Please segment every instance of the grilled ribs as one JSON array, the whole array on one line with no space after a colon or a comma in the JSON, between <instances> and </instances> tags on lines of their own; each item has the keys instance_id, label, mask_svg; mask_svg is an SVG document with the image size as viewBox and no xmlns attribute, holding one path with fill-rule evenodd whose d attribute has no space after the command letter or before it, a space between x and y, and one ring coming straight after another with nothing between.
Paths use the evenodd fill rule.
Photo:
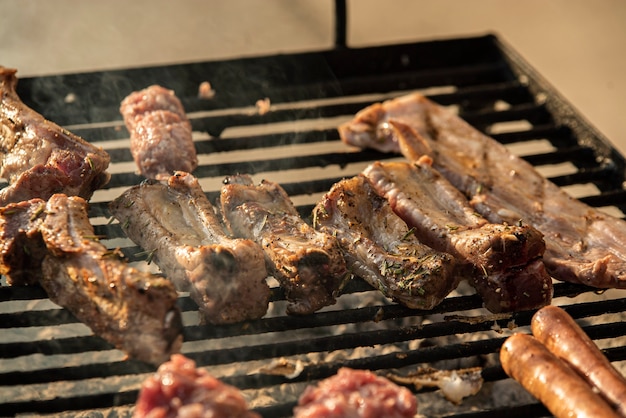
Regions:
<instances>
[{"instance_id":1,"label":"grilled ribs","mask_svg":"<svg viewBox=\"0 0 626 418\"><path fill-rule=\"evenodd\" d=\"M18 96L15 89L17 84L16 70L0 67L0 177L8 180L9 185L0 191L0 206L36 198L47 200L52 194L61 193L68 195L75 195L88 199L92 196L93 192L107 183L110 176L106 171L110 161L109 155L102 149L94 146L50 121L24 104Z\"/></svg>"},{"instance_id":2,"label":"grilled ribs","mask_svg":"<svg viewBox=\"0 0 626 418\"><path fill-rule=\"evenodd\" d=\"M17 203L12 203L0 209L0 274L5 275L8 285L33 285L38 283L41 278L41 263L48 252L41 236L41 225L45 216L46 201L37 198Z\"/></svg>"},{"instance_id":3,"label":"grilled ribs","mask_svg":"<svg viewBox=\"0 0 626 418\"><path fill-rule=\"evenodd\" d=\"M172 284L167 280L136 269L121 261L97 239L87 213L87 202L81 198L55 194L46 203L45 216L41 225L41 235L49 253L42 262L42 278L40 282L52 301L65 308L93 330L95 334L107 340L133 358L153 364L159 364L168 359L172 353L178 352L182 344L182 323L179 309L176 304L178 296Z\"/></svg>"},{"instance_id":4,"label":"grilled ribs","mask_svg":"<svg viewBox=\"0 0 626 418\"><path fill-rule=\"evenodd\" d=\"M391 152L402 152L411 162L423 155L430 155L434 161L433 165L456 187L464 193L475 210L491 222L514 224L521 220L542 232L547 247L543 259L548 272L556 279L602 288L626 288L626 222L589 206L572 197L540 174L527 162L511 153L501 144L472 127L450 110L438 105L419 94L412 94L365 108L352 120L339 128L342 139L348 144Z\"/></svg>"},{"instance_id":5,"label":"grilled ribs","mask_svg":"<svg viewBox=\"0 0 626 418\"><path fill-rule=\"evenodd\" d=\"M343 249L345 258L350 271L381 291L384 295L410 308L419 309L431 309L440 303L450 292L456 288L463 277L463 270L452 255L435 250L421 243L416 237L413 230L393 212L388 202L375 192L363 175L337 182L315 207L313 213L314 227L335 236Z\"/></svg>"},{"instance_id":6,"label":"grilled ribs","mask_svg":"<svg viewBox=\"0 0 626 418\"><path fill-rule=\"evenodd\" d=\"M346 265L339 245L334 237L314 229L301 218L286 192L276 183L263 181L258 185L254 185L250 175L237 175L225 178L221 193L222 212L229 229L237 236L249 238L260 244L265 253L268 269L284 289L288 303L286 313L303 315L312 313L325 306L333 304L347 273Z\"/></svg>"},{"instance_id":7,"label":"grilled ribs","mask_svg":"<svg viewBox=\"0 0 626 418\"><path fill-rule=\"evenodd\" d=\"M174 92L157 85L152 85L145 89L131 93L121 103L120 110L130 135L130 149L140 174L151 179L166 179L176 171L181 171L191 173L198 165L196 150L192 138L192 128L180 100L175 96Z\"/></svg>"},{"instance_id":8,"label":"grilled ribs","mask_svg":"<svg viewBox=\"0 0 626 418\"><path fill-rule=\"evenodd\" d=\"M482 297L486 308L493 312L514 311L539 307L550 303L552 295L552 282L543 265L541 259L545 246L540 232L528 225L492 224L474 211L464 196L436 171L431 166L431 160L426 156L413 163L402 162L374 163L367 167L363 172L378 193L388 200L392 209L411 227L415 229L415 235L424 244L436 250L450 253L460 260L465 260L475 268L470 282Z\"/></svg>"},{"instance_id":9,"label":"grilled ribs","mask_svg":"<svg viewBox=\"0 0 626 418\"><path fill-rule=\"evenodd\" d=\"M168 278L173 281L179 290L189 290L191 298L198 304L202 322L211 323L230 323L259 318L265 314L269 305L270 289L266 282L267 274L263 252L257 244L249 240L231 238L227 236L213 206L209 201L194 176L188 173L178 172L168 179L167 185L156 181L146 181L127 190L110 204L110 211L117 218L128 237L151 254L151 258Z\"/></svg>"}]
</instances>

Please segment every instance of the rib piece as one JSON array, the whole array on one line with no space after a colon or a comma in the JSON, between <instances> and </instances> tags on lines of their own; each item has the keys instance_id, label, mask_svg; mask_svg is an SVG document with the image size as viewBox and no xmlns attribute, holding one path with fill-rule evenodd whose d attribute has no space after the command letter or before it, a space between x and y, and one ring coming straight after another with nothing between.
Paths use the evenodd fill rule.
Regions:
<instances>
[{"instance_id":1,"label":"rib piece","mask_svg":"<svg viewBox=\"0 0 626 418\"><path fill-rule=\"evenodd\" d=\"M226 177L221 192L222 213L229 228L237 236L249 238L260 244L265 253L268 269L284 289L288 303L287 314L310 314L325 306L333 304L347 273L346 266L339 245L334 237L315 230L302 219L285 191L276 183L264 181L255 186L250 176L246 175Z\"/></svg>"},{"instance_id":2,"label":"rib piece","mask_svg":"<svg viewBox=\"0 0 626 418\"><path fill-rule=\"evenodd\" d=\"M120 111L130 134L130 149L140 174L151 179L166 179L176 171L192 172L198 165L196 150L192 138L192 128L180 100L175 96L174 92L157 85L152 85L145 89L131 93L121 102Z\"/></svg>"},{"instance_id":3,"label":"rib piece","mask_svg":"<svg viewBox=\"0 0 626 418\"><path fill-rule=\"evenodd\" d=\"M9 185L0 191L0 206L36 198L47 200L52 194L61 193L68 195L75 195L88 199L92 196L93 192L107 183L110 177L106 171L110 161L109 155L102 149L94 146L50 121L24 104L18 96L15 90L17 83L16 70L0 67L0 177L8 180Z\"/></svg>"},{"instance_id":4,"label":"rib piece","mask_svg":"<svg viewBox=\"0 0 626 418\"><path fill-rule=\"evenodd\" d=\"M352 369L344 367L338 370L337 374L321 381L315 386L308 386L300 397L298 403L294 409L294 418L371 418L375 417L396 418L412 418L417 414L418 402L414 394L408 389L398 385L384 377L378 376L370 371Z\"/></svg>"},{"instance_id":5,"label":"rib piece","mask_svg":"<svg viewBox=\"0 0 626 418\"><path fill-rule=\"evenodd\" d=\"M439 251L447 252L473 265L475 269L471 282L483 299L486 308L493 312L514 311L539 307L550 303L552 294L552 282L541 261L541 257L545 248L540 232L528 225L491 224L471 208L463 195L430 166L430 158L424 157L413 163L398 162L386 163L376 162L367 167L363 172L378 193L386 198L394 211L411 227L415 228L415 234L421 242Z\"/></svg>"},{"instance_id":6,"label":"rib piece","mask_svg":"<svg viewBox=\"0 0 626 418\"><path fill-rule=\"evenodd\" d=\"M463 277L463 271L452 255L436 251L420 242L406 223L395 214L386 200L378 195L363 175L337 182L315 207L313 213L314 227L336 237L343 249L345 259L350 270L388 297L410 308L421 309L431 309L440 303L450 292L456 288Z\"/></svg>"},{"instance_id":7,"label":"rib piece","mask_svg":"<svg viewBox=\"0 0 626 418\"><path fill-rule=\"evenodd\" d=\"M262 248L250 240L228 238L219 219L195 177L188 173L178 172L165 184L153 181L146 181L125 191L122 195L110 203L110 212L117 218L128 237L151 254L151 258L179 290L189 290L192 298L199 306L202 321L210 323L230 323L259 318L265 314L269 305L270 289L266 282L267 275Z\"/></svg>"},{"instance_id":8,"label":"rib piece","mask_svg":"<svg viewBox=\"0 0 626 418\"><path fill-rule=\"evenodd\" d=\"M511 154L502 144L476 130L451 111L440 106L418 94L412 94L382 103L375 104L359 112L352 121L341 126L340 133L343 140L352 145L375 148L385 151L401 152L412 162L422 155L432 155L435 168L468 197L473 208L491 222L513 224L521 220L543 232L546 247L544 262L549 273L557 279L602 288L626 288L626 222L582 203L546 179L524 160Z\"/></svg>"},{"instance_id":9,"label":"rib piece","mask_svg":"<svg viewBox=\"0 0 626 418\"><path fill-rule=\"evenodd\" d=\"M6 276L8 285L33 285L38 283L41 278L41 263L48 252L41 236L40 228L44 218L46 202L41 199L33 199L17 203L12 203L0 209L0 274Z\"/></svg>"},{"instance_id":10,"label":"rib piece","mask_svg":"<svg viewBox=\"0 0 626 418\"><path fill-rule=\"evenodd\" d=\"M197 368L194 361L178 354L172 356L171 360L161 365L156 373L146 379L142 385L134 413L132 418L204 418L261 418L258 414L249 410L246 402L239 389L224 383L209 374L206 370Z\"/></svg>"},{"instance_id":11,"label":"rib piece","mask_svg":"<svg viewBox=\"0 0 626 418\"><path fill-rule=\"evenodd\" d=\"M41 234L50 254L43 259L41 284L52 301L65 308L93 330L95 334L105 339L134 358L153 364L161 363L180 350L182 343L182 323L179 309L176 304L178 296L172 284L167 280L136 269L121 261L97 240L87 214L87 202L81 198L55 194L48 200L46 207L46 215L41 227Z\"/></svg>"}]
</instances>

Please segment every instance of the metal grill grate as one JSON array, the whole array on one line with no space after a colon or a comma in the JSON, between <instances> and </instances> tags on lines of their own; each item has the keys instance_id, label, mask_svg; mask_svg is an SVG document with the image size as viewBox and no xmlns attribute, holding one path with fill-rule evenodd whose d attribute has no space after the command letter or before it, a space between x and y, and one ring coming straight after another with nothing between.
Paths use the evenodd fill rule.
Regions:
<instances>
[{"instance_id":1,"label":"metal grill grate","mask_svg":"<svg viewBox=\"0 0 626 418\"><path fill-rule=\"evenodd\" d=\"M315 202L340 178L355 175L372 161L399 157L376 152L351 150L340 142L335 127L372 102L418 90L440 103L457 107L461 116L523 156L551 180L585 202L622 217L626 207L624 158L512 49L494 35L357 49L339 47L329 51L35 78L19 80L18 92L25 102L49 118L107 150L112 158L110 185L93 195L89 217L106 245L120 248L132 263L152 270L116 223L110 223L106 204L128 187L139 183L128 147L128 134L117 111L120 101L128 93L154 83L176 90L191 118L201 166L194 172L210 199L215 199L224 176L246 172L282 184L306 220ZM185 325L183 353L225 381L242 389L256 410L268 417L288 416L304 384L333 374L341 365L383 371L397 369L404 371L431 364L449 367L470 364L482 366L486 387L507 380L494 358L510 329L525 331L533 312L519 312L506 317L488 316L477 296L458 291L431 312L411 310L389 303L359 279L354 279L336 305L308 317L285 317L282 291L274 288L271 311L261 320L226 326L200 326L196 316L197 307L184 293L179 300ZM24 413L93 416L129 416L141 382L153 367L125 359L107 343L92 334L70 314L49 302L40 287L0 287L0 410L3 416ZM609 358L616 363L626 359L626 346L607 347L606 341L626 335L626 324L622 320L626 299L620 291L598 293L587 287L558 283L554 300L585 326L586 331L604 347ZM511 417L545 416L547 411L533 400L512 398L504 405L478 396L458 406L438 401L442 396L431 389L417 390L421 413L431 416L496 417L504 413ZM269 374L263 369L279 358L304 368L296 377ZM196 97L201 82L210 81L217 94L209 101ZM265 97L271 98L271 112L258 115L253 103Z\"/></svg>"}]
</instances>

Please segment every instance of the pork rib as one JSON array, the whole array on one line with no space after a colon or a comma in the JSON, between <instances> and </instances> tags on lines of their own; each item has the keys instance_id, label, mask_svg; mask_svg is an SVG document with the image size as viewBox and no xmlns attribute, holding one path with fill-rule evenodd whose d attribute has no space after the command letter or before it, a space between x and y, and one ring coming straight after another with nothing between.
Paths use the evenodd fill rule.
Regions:
<instances>
[{"instance_id":1,"label":"pork rib","mask_svg":"<svg viewBox=\"0 0 626 418\"><path fill-rule=\"evenodd\" d=\"M221 191L221 200L222 210L226 223L235 235L251 239L259 243L264 250L269 271L279 282L284 289L288 303L287 314L310 314L325 306L333 304L347 273L346 266L339 245L334 237L315 230L302 219L285 191L276 183L264 181L255 186L250 176L246 175L228 176Z\"/></svg>"},{"instance_id":2,"label":"pork rib","mask_svg":"<svg viewBox=\"0 0 626 418\"><path fill-rule=\"evenodd\" d=\"M192 128L181 102L175 95L173 91L157 85L153 85L142 90L133 92L124 99L120 106L120 112L130 133L130 149L139 172L146 177L152 179L168 178L176 171L192 172L198 165L196 150L192 138Z\"/></svg>"},{"instance_id":3,"label":"pork rib","mask_svg":"<svg viewBox=\"0 0 626 418\"><path fill-rule=\"evenodd\" d=\"M41 284L52 301L72 312L79 320L91 328L95 334L105 339L134 358L153 364L161 363L180 350L182 343L182 322L179 309L176 304L178 295L171 283L165 279L135 269L117 258L95 236L87 214L87 202L81 198L55 194L46 203L46 214L41 227L41 235L49 253L43 260Z\"/></svg>"},{"instance_id":4,"label":"pork rib","mask_svg":"<svg viewBox=\"0 0 626 418\"><path fill-rule=\"evenodd\" d=\"M337 182L315 207L313 211L314 227L336 237L343 249L349 270L380 291L386 296L410 308L419 309L431 309L440 303L450 292L456 288L463 277L464 271L452 255L435 250L421 243L407 224L394 213L387 201L375 192L363 175Z\"/></svg>"},{"instance_id":5,"label":"pork rib","mask_svg":"<svg viewBox=\"0 0 626 418\"><path fill-rule=\"evenodd\" d=\"M8 180L9 185L0 191L0 206L36 198L47 200L52 194L59 193L79 196L89 200L93 192L107 183L110 177L106 171L110 161L109 155L100 148L96 147L45 118L24 104L18 96L15 89L17 84L16 70L0 67L0 177Z\"/></svg>"},{"instance_id":6,"label":"pork rib","mask_svg":"<svg viewBox=\"0 0 626 418\"><path fill-rule=\"evenodd\" d=\"M12 203L0 208L0 274L6 276L8 285L33 285L38 283L41 278L41 264L44 258L48 253L45 245L41 237L41 225L45 216L46 201L37 198L17 203Z\"/></svg>"},{"instance_id":7,"label":"pork rib","mask_svg":"<svg viewBox=\"0 0 626 418\"><path fill-rule=\"evenodd\" d=\"M589 206L572 197L540 174L527 162L511 153L501 144L472 127L450 110L438 105L419 94L413 94L370 106L357 114L354 119L339 128L341 137L348 144L391 152L402 152L411 162L423 155L431 155L434 167L468 197L473 208L491 222L516 224L520 219L543 232L546 248L543 260L549 273L556 279L602 288L626 288L626 222Z\"/></svg>"},{"instance_id":8,"label":"pork rib","mask_svg":"<svg viewBox=\"0 0 626 418\"><path fill-rule=\"evenodd\" d=\"M262 248L250 240L228 238L218 216L194 176L188 173L178 172L169 178L167 184L151 181L144 182L127 190L110 204L110 212L117 218L128 237L151 254L151 258L179 290L189 290L192 298L198 304L202 322L211 323L230 323L259 318L265 314L269 305L270 289L266 282L267 274Z\"/></svg>"},{"instance_id":9,"label":"pork rib","mask_svg":"<svg viewBox=\"0 0 626 418\"><path fill-rule=\"evenodd\" d=\"M415 234L420 241L436 250L449 253L475 267L471 282L483 299L486 308L493 312L514 311L539 307L550 303L552 295L552 282L541 261L545 246L540 232L528 225L491 224L471 208L465 197L444 178L430 166L431 160L426 156L413 163L400 162L374 163L367 167L363 172L378 193L388 200L392 208L410 227L415 228Z\"/></svg>"}]
</instances>

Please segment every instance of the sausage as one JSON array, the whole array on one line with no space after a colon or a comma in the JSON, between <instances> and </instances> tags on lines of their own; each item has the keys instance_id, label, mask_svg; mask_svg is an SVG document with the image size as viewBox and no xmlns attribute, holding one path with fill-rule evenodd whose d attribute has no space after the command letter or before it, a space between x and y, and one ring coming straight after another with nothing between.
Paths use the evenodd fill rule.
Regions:
<instances>
[{"instance_id":1,"label":"sausage","mask_svg":"<svg viewBox=\"0 0 626 418\"><path fill-rule=\"evenodd\" d=\"M504 371L511 377L517 381L536 398L542 402L555 417L604 418L619 416L606 401L593 391L591 387L573 370L563 361L550 352L545 346L532 336L526 334L518 333L507 338L500 352L500 358Z\"/></svg>"},{"instance_id":2,"label":"sausage","mask_svg":"<svg viewBox=\"0 0 626 418\"><path fill-rule=\"evenodd\" d=\"M626 416L626 379L613 366L594 343L567 312L557 306L546 306L538 311L533 317L531 323L531 329L534 336L554 354L562 359L598 390L603 397L611 404L615 406L622 416Z\"/></svg>"},{"instance_id":3,"label":"sausage","mask_svg":"<svg viewBox=\"0 0 626 418\"><path fill-rule=\"evenodd\" d=\"M190 173L198 167L198 159L192 136L192 126L180 101L173 91L157 85L152 85L142 90L133 92L121 102L120 111L130 135L130 150L139 172L146 177L152 179L167 179L176 171L182 171Z\"/></svg>"}]
</instances>

